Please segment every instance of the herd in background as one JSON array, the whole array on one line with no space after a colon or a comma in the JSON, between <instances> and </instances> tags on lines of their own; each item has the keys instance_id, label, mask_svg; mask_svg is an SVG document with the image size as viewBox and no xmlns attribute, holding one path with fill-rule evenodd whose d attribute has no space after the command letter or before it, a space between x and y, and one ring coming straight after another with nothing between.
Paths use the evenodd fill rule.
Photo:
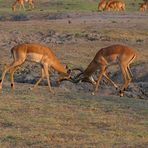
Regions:
<instances>
[{"instance_id":1,"label":"herd in background","mask_svg":"<svg viewBox=\"0 0 148 148\"><path fill-rule=\"evenodd\" d=\"M22 9L22 7L24 11L25 9L25 4L26 2L29 6L29 10L32 10L34 7L34 0L15 0L15 1L12 6L12 11L16 12L14 11L16 11L16 7L19 6L19 9Z\"/></svg>"},{"instance_id":2,"label":"herd in background","mask_svg":"<svg viewBox=\"0 0 148 148\"><path fill-rule=\"evenodd\" d=\"M144 2L143 3L139 3L140 5L140 6L139 10L142 11L146 11L148 6L148 0L144 0Z\"/></svg>"},{"instance_id":3,"label":"herd in background","mask_svg":"<svg viewBox=\"0 0 148 148\"><path fill-rule=\"evenodd\" d=\"M110 10L115 11L124 11L126 6L125 2L122 0L100 0L100 2L98 4L98 11L112 11ZM35 5L34 4L34 0L15 0L15 1L12 6L12 11L14 12L16 11L16 7L19 6L19 10L20 9L24 8L22 9L25 10L25 3L29 5L29 10L30 10L34 9ZM139 3L139 11L143 12L147 10L148 4L148 0L143 0L143 2L141 3Z\"/></svg>"},{"instance_id":4,"label":"herd in background","mask_svg":"<svg viewBox=\"0 0 148 148\"><path fill-rule=\"evenodd\" d=\"M102 11L107 10L108 11L112 10L117 11L124 11L125 9L125 3L123 1L115 0L101 0L98 5L98 11Z\"/></svg>"},{"instance_id":5,"label":"herd in background","mask_svg":"<svg viewBox=\"0 0 148 148\"><path fill-rule=\"evenodd\" d=\"M125 2L122 0L100 0L100 2L98 4L98 11L106 11L104 10L111 11L109 10L118 11L124 11L126 6ZM147 10L148 4L148 0L143 0L143 3L139 3L139 11L143 11L142 12Z\"/></svg>"}]
</instances>

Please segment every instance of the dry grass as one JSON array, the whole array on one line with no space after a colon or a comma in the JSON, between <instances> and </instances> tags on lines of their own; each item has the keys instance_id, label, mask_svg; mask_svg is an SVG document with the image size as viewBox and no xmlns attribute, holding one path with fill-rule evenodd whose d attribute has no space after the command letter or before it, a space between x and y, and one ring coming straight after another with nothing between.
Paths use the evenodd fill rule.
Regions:
<instances>
[{"instance_id":1,"label":"dry grass","mask_svg":"<svg viewBox=\"0 0 148 148\"><path fill-rule=\"evenodd\" d=\"M102 90L95 96L90 95L90 93L83 90L78 92L71 90L71 92L66 89L67 85L63 85L58 88L54 87L56 94L54 95L49 93L45 86L39 86L39 89L32 92L28 90L28 89L31 84L16 83L16 89L14 92L10 91L10 86L6 80L4 83L4 88L0 93L0 147L13 147L17 148L30 147L95 147L105 148L112 147L118 148L134 147L141 147L145 148L147 145L147 129L148 123L147 116L148 110L147 108L148 104L147 100L143 100L125 97L121 98L114 95L102 94ZM0 60L1 58L0 67L5 63L10 63L10 48L16 44L12 39L20 38L21 41L28 39L32 42L37 42L45 44L53 49L56 54L63 63L67 64L71 67L76 66L81 66L85 68L90 62L99 49L106 46L117 43L126 44L134 48L139 52L139 56L136 65L140 64L144 62L147 63L148 56L147 45L148 37L147 39L148 25L146 22L147 14L134 14L130 13L122 14L112 14L94 14L90 14L89 18L85 17L72 19L70 25L68 22L69 18L54 20L40 19L25 21L4 21L0 22ZM50 30L53 30L60 34L68 33L83 37L87 34L91 34L95 33L100 35L104 39L91 41L84 38L73 43L56 44L44 41ZM144 70L142 73L146 73Z\"/></svg>"},{"instance_id":2,"label":"dry grass","mask_svg":"<svg viewBox=\"0 0 148 148\"><path fill-rule=\"evenodd\" d=\"M121 98L109 96L108 97L102 96L96 96L92 97L89 93L75 93L77 94L69 93L59 92L54 95L49 94L44 88L30 92L26 86L21 84L17 84L18 89L14 92L10 92L10 89L5 89L1 92L0 99L0 126L1 130L0 135L0 147L47 147L51 146L58 147L56 146L69 147L99 147L125 147L123 146L138 147L139 145L142 147L146 146L147 140L147 123L146 114L148 113L147 106L147 101L141 100L134 100L130 98Z\"/></svg>"}]
</instances>

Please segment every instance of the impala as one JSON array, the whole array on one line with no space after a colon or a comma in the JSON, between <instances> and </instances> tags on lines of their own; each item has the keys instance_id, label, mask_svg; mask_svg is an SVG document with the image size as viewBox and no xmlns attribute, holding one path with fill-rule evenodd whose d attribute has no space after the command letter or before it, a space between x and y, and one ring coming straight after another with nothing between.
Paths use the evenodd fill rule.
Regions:
<instances>
[{"instance_id":1,"label":"impala","mask_svg":"<svg viewBox=\"0 0 148 148\"><path fill-rule=\"evenodd\" d=\"M112 0L108 1L108 3L106 5L105 9L109 11L112 9L113 10L118 11L122 10L123 12L125 9L125 3L123 1L115 0Z\"/></svg>"},{"instance_id":2,"label":"impala","mask_svg":"<svg viewBox=\"0 0 148 148\"><path fill-rule=\"evenodd\" d=\"M14 11L16 11L16 6L19 5L20 10L22 7L25 11L24 1L28 3L29 5L30 10L31 9L34 8L34 1L32 0L17 0L13 3L12 7L12 11L16 12Z\"/></svg>"},{"instance_id":3,"label":"impala","mask_svg":"<svg viewBox=\"0 0 148 148\"><path fill-rule=\"evenodd\" d=\"M11 51L14 60L13 61L10 65L5 65L2 73L2 77L0 81L0 89L2 89L2 86L5 75L8 71L10 72L11 86L12 90L14 87L14 79L13 77L14 73L18 68L20 66L27 60L28 61L32 61L40 64L41 66L41 77L35 84L32 89L34 89L40 83L42 79L46 77L48 84L50 93L51 92L53 92L51 88L48 69L50 68L50 67L57 71L61 74L61 76L58 80L63 79L70 80L70 75L71 71L67 69L63 66L55 55L52 51L52 50L45 46L38 44L31 44L23 43L25 44L20 44L12 48Z\"/></svg>"},{"instance_id":4,"label":"impala","mask_svg":"<svg viewBox=\"0 0 148 148\"><path fill-rule=\"evenodd\" d=\"M26 0L24 1L28 2L29 6L29 9L33 9L34 7L34 0Z\"/></svg>"},{"instance_id":5,"label":"impala","mask_svg":"<svg viewBox=\"0 0 148 148\"><path fill-rule=\"evenodd\" d=\"M85 70L80 69L78 70L82 71L73 78L75 83L77 83L81 81L88 81L95 85L95 89L92 94L94 95L98 90L98 87L100 82L102 78L102 76L106 76L104 77L111 83L112 83L115 88L119 88L118 87L109 77L106 73L106 70L108 66L114 63L114 62L119 64L121 68L123 80L124 80L124 83L119 92L122 97L124 93L124 90L126 90L128 86L131 81L133 75L130 69L130 65L136 57L136 53L133 49L128 47L124 45L116 44L117 45L112 45L105 48L100 49L96 54L94 58ZM98 69L100 69L100 72L97 80L96 83L92 77L92 74Z\"/></svg>"},{"instance_id":6,"label":"impala","mask_svg":"<svg viewBox=\"0 0 148 148\"><path fill-rule=\"evenodd\" d=\"M107 2L105 1L107 0L101 0L98 4L98 11L103 11L105 8Z\"/></svg>"},{"instance_id":7,"label":"impala","mask_svg":"<svg viewBox=\"0 0 148 148\"><path fill-rule=\"evenodd\" d=\"M139 11L143 12L147 10L148 4L148 2L143 2L145 3L139 3L140 5Z\"/></svg>"}]
</instances>

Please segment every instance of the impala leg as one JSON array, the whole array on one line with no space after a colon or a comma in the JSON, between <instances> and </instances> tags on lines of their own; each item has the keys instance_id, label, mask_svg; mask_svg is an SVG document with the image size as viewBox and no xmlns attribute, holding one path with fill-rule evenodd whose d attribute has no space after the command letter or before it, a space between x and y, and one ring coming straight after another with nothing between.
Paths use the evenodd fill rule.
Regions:
<instances>
[{"instance_id":1,"label":"impala leg","mask_svg":"<svg viewBox=\"0 0 148 148\"><path fill-rule=\"evenodd\" d=\"M16 67L22 64L24 62L22 61L17 61L13 62L10 66L5 66L3 71L1 80L0 81L0 89L2 89L2 85L6 74L7 72L15 67Z\"/></svg>"},{"instance_id":2,"label":"impala leg","mask_svg":"<svg viewBox=\"0 0 148 148\"><path fill-rule=\"evenodd\" d=\"M35 84L31 89L30 87L31 90L35 89L44 78L45 76L44 69L42 67L41 72L41 77Z\"/></svg>"},{"instance_id":3,"label":"impala leg","mask_svg":"<svg viewBox=\"0 0 148 148\"><path fill-rule=\"evenodd\" d=\"M29 3L28 5L30 6L28 7L30 11L31 9L31 4Z\"/></svg>"},{"instance_id":4,"label":"impala leg","mask_svg":"<svg viewBox=\"0 0 148 148\"><path fill-rule=\"evenodd\" d=\"M109 77L105 72L104 74L103 74L108 81L117 89L118 89L118 87Z\"/></svg>"},{"instance_id":5,"label":"impala leg","mask_svg":"<svg viewBox=\"0 0 148 148\"><path fill-rule=\"evenodd\" d=\"M19 10L21 10L22 6L22 4L19 4Z\"/></svg>"},{"instance_id":6,"label":"impala leg","mask_svg":"<svg viewBox=\"0 0 148 148\"><path fill-rule=\"evenodd\" d=\"M16 11L16 7L17 3L18 2L13 3L12 7L12 11L15 12Z\"/></svg>"},{"instance_id":7,"label":"impala leg","mask_svg":"<svg viewBox=\"0 0 148 148\"><path fill-rule=\"evenodd\" d=\"M5 76L9 69L9 66L8 65L4 65L3 71L2 74L0 81L0 89L2 89L2 86Z\"/></svg>"},{"instance_id":8,"label":"impala leg","mask_svg":"<svg viewBox=\"0 0 148 148\"><path fill-rule=\"evenodd\" d=\"M129 64L127 68L128 69L128 73L129 72L131 77L133 77L133 75L130 69L130 68Z\"/></svg>"},{"instance_id":9,"label":"impala leg","mask_svg":"<svg viewBox=\"0 0 148 148\"><path fill-rule=\"evenodd\" d=\"M97 80L94 92L92 92L93 96L98 90L98 88L103 75L105 71L106 67L102 67L100 71L100 73Z\"/></svg>"},{"instance_id":10,"label":"impala leg","mask_svg":"<svg viewBox=\"0 0 148 148\"><path fill-rule=\"evenodd\" d=\"M22 6L24 11L25 11L25 8L24 3Z\"/></svg>"},{"instance_id":11,"label":"impala leg","mask_svg":"<svg viewBox=\"0 0 148 148\"><path fill-rule=\"evenodd\" d=\"M34 6L33 2L30 3L31 9L35 8L34 7Z\"/></svg>"},{"instance_id":12,"label":"impala leg","mask_svg":"<svg viewBox=\"0 0 148 148\"><path fill-rule=\"evenodd\" d=\"M10 69L10 74L11 84L11 88L14 89L15 88L14 85L14 74L15 72L18 68L18 66L15 67Z\"/></svg>"},{"instance_id":13,"label":"impala leg","mask_svg":"<svg viewBox=\"0 0 148 148\"><path fill-rule=\"evenodd\" d=\"M12 11L15 12L16 10L15 6L13 5L12 7Z\"/></svg>"},{"instance_id":14,"label":"impala leg","mask_svg":"<svg viewBox=\"0 0 148 148\"><path fill-rule=\"evenodd\" d=\"M34 4L32 2L32 7L34 10Z\"/></svg>"},{"instance_id":15,"label":"impala leg","mask_svg":"<svg viewBox=\"0 0 148 148\"><path fill-rule=\"evenodd\" d=\"M123 91L124 93L125 87L127 84L128 83L127 78L127 73L125 65L121 65L122 76L123 78L124 83L119 93L120 93L120 96L123 96L124 95Z\"/></svg>"},{"instance_id":16,"label":"impala leg","mask_svg":"<svg viewBox=\"0 0 148 148\"><path fill-rule=\"evenodd\" d=\"M126 90L128 87L128 86L132 79L131 75L132 75L130 71L129 70L131 69L128 69L128 66L125 68L127 76L128 77L127 82L124 89Z\"/></svg>"},{"instance_id":17,"label":"impala leg","mask_svg":"<svg viewBox=\"0 0 148 148\"><path fill-rule=\"evenodd\" d=\"M55 93L54 92L51 87L49 76L48 67L48 63L47 65L43 65L45 75L47 79L49 90L51 93Z\"/></svg>"},{"instance_id":18,"label":"impala leg","mask_svg":"<svg viewBox=\"0 0 148 148\"><path fill-rule=\"evenodd\" d=\"M21 2L19 10L20 8L20 11L22 7L25 12L25 7L23 2L22 4Z\"/></svg>"}]
</instances>

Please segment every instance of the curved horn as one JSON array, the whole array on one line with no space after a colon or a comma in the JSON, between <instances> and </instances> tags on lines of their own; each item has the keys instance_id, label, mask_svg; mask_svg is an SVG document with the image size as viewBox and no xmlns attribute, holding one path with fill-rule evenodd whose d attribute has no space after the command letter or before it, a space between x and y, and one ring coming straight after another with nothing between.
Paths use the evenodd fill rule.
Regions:
<instances>
[{"instance_id":1,"label":"curved horn","mask_svg":"<svg viewBox=\"0 0 148 148\"><path fill-rule=\"evenodd\" d=\"M83 71L85 70L81 67L77 67L70 70L75 71L85 72Z\"/></svg>"},{"instance_id":2,"label":"curved horn","mask_svg":"<svg viewBox=\"0 0 148 148\"><path fill-rule=\"evenodd\" d=\"M70 76L68 77L59 78L58 80L58 84L59 83L63 81L69 81L73 83L78 83L81 79L82 78L78 78L83 74L84 70L85 69L78 67L80 68L76 68L70 69ZM74 71L80 71L80 73L79 73L75 76L71 76L71 73Z\"/></svg>"}]
</instances>

